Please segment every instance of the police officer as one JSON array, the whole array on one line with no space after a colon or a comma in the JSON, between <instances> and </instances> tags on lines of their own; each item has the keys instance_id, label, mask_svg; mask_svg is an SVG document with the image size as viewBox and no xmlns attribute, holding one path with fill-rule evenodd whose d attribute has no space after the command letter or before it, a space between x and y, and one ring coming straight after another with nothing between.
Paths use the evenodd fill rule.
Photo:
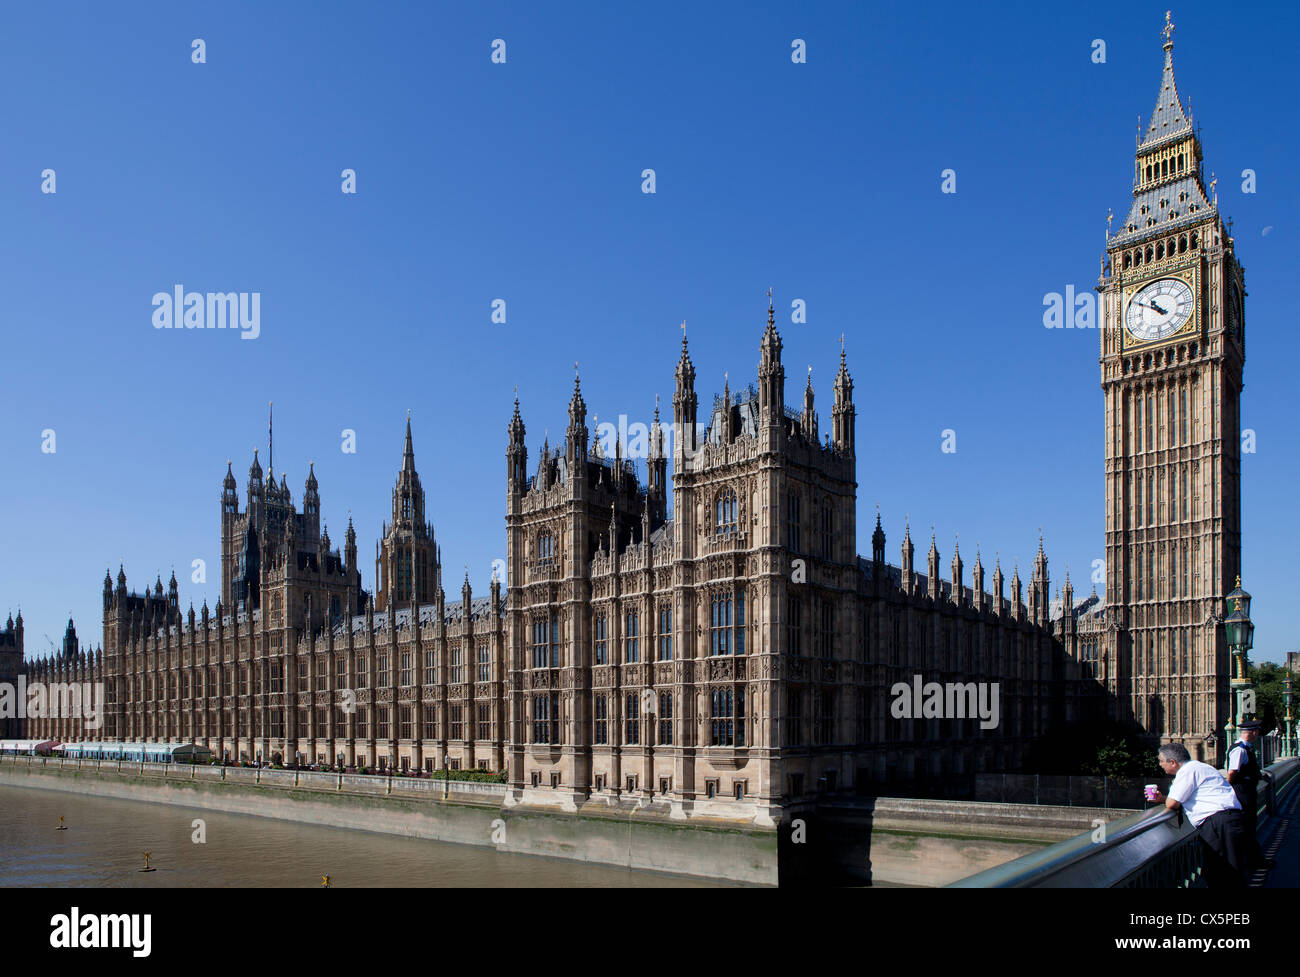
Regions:
<instances>
[{"instance_id":1,"label":"police officer","mask_svg":"<svg viewBox=\"0 0 1300 977\"><path fill-rule=\"evenodd\" d=\"M1275 863L1264 857L1256 838L1257 816L1257 790L1262 777L1262 772L1251 745L1258 739L1262 725L1259 720L1246 720L1241 725L1239 738L1228 751L1227 777L1243 809L1243 825L1246 836L1246 851L1253 868L1273 867Z\"/></svg>"}]
</instances>

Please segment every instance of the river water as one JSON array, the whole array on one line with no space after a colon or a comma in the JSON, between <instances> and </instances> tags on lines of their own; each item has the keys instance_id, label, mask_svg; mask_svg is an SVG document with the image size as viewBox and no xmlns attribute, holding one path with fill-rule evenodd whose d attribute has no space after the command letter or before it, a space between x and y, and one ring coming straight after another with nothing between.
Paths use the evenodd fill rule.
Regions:
<instances>
[{"instance_id":1,"label":"river water","mask_svg":"<svg viewBox=\"0 0 1300 977\"><path fill-rule=\"evenodd\" d=\"M5 786L0 787L0 886L136 887L143 888L200 887L209 888L320 887L323 874L337 887L707 887L715 883L703 880L501 852L490 849L137 801L102 798L67 792ZM206 842L196 843L194 819L203 819ZM155 872L142 872L146 850ZM68 830L56 830L61 815Z\"/></svg>"}]
</instances>

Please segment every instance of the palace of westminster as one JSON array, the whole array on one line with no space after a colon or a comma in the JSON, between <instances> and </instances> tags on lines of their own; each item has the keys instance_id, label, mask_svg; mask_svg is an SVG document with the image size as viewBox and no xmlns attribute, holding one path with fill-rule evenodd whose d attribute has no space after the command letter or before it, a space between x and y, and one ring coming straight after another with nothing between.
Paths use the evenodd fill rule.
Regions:
<instances>
[{"instance_id":1,"label":"palace of westminster","mask_svg":"<svg viewBox=\"0 0 1300 977\"><path fill-rule=\"evenodd\" d=\"M1202 165L1201 142L1175 88L1169 26L1157 107L1136 147L1133 204L1108 246L1100 280L1106 549L1104 593L1076 601L1069 579L1054 598L1041 541L1026 585L996 564L987 579L978 552L968 572L956 547L945 569L932 536L921 573L908 530L894 564L877 514L869 556L858 555L856 408L843 350L833 384L829 433L821 437L810 378L798 405L787 405L781 342L769 303L756 382L739 394L727 388L701 413L686 338L676 366L671 433L654 417L643 486L620 444L610 458L589 435L586 406L576 378L563 443L530 461L518 399L506 432L506 571L476 597L467 577L451 602L407 424L404 449L377 555L373 595L364 589L351 520L340 552L323 531L315 473L308 474L299 512L287 484L253 458L242 503L229 465L221 492L222 597L213 609L182 611L176 580L129 592L124 571L103 580L103 645L79 651L71 620L62 653L24 663L22 615L0 632L0 680L103 682L103 725L92 733L70 719L27 719L26 736L196 742L231 760L279 757L376 769L480 768L505 772L513 801L571 809L598 796L664 803L676 814L779 819L781 809L823 792L860 791L1022 767L1030 744L1062 725L1108 714L1216 762L1230 708L1223 603L1240 570L1239 405L1244 358L1243 273ZM983 730L979 718L896 718L891 713L891 688L918 675L927 683L998 683L1000 724Z\"/></svg>"}]
</instances>

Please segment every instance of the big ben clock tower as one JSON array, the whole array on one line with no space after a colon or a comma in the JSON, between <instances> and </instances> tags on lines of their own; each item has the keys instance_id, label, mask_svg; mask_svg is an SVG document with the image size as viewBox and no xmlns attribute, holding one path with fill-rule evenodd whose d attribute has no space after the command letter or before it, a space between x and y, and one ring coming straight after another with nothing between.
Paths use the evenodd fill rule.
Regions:
<instances>
[{"instance_id":1,"label":"big ben clock tower","mask_svg":"<svg viewBox=\"0 0 1300 977\"><path fill-rule=\"evenodd\" d=\"M1244 358L1243 271L1217 206L1214 180L1205 181L1201 143L1176 89L1172 59L1174 27L1167 13L1164 31L1164 67L1155 110L1144 131L1139 124L1132 205L1117 234L1108 233L1106 266L1098 286L1102 304L1100 365L1105 407L1106 601L1105 681L1117 718L1135 720L1154 738L1183 742L1194 757L1213 762L1224 752L1223 727L1230 715L1229 656L1223 628L1224 600L1240 570L1240 399Z\"/></svg>"}]
</instances>

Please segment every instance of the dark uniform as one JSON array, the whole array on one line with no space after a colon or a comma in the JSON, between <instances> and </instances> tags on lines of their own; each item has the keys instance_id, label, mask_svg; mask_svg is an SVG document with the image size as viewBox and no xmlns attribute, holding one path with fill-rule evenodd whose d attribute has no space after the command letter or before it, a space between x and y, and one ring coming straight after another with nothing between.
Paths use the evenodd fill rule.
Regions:
<instances>
[{"instance_id":1,"label":"dark uniform","mask_svg":"<svg viewBox=\"0 0 1300 977\"><path fill-rule=\"evenodd\" d=\"M1242 759L1232 786L1242 808L1242 820L1245 837L1245 848L1248 860L1254 868L1264 866L1265 860L1256 838L1258 801L1257 796L1259 783L1262 778L1262 771L1249 743L1239 739L1229 751L1229 762L1231 762L1234 750L1244 750Z\"/></svg>"}]
</instances>

